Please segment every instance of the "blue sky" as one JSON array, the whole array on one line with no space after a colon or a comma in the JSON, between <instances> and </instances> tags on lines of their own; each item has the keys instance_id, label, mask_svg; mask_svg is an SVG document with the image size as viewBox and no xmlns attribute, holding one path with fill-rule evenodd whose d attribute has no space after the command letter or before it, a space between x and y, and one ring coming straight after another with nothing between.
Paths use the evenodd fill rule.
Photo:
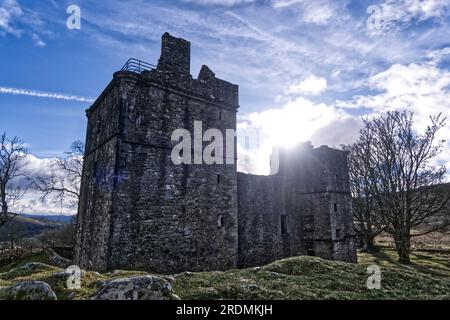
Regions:
<instances>
[{"instance_id":1,"label":"blue sky","mask_svg":"<svg viewBox=\"0 0 450 320\"><path fill-rule=\"evenodd\" d=\"M84 111L91 103L81 100L97 97L117 70L132 56L155 64L159 56L161 35L167 31L192 42L192 75L196 77L202 64L207 64L219 77L240 85L241 113L249 115L250 121L241 125L241 130L262 129L268 139L256 157L266 157L274 144L312 140L314 145L349 143L356 138L361 123L359 117L396 109L408 109L416 112L417 129L425 128L427 116L441 112L450 116L450 0L389 0L383 1L339 0L216 0L130 1L0 0L0 130L24 139L37 160L60 155L76 139L84 140L86 121ZM67 7L74 4L81 8L82 30L67 30ZM383 19L377 25L372 10L367 11L370 5L376 5ZM438 163L450 163L448 146ZM265 162L247 170L264 171ZM450 130L447 126L441 134L449 140ZM58 97L37 97L54 92Z\"/></svg>"}]
</instances>

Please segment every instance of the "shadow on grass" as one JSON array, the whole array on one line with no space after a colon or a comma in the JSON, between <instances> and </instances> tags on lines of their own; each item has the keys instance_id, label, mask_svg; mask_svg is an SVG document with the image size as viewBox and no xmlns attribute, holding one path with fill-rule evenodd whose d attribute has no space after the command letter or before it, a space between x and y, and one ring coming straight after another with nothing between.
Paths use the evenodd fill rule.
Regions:
<instances>
[{"instance_id":1,"label":"shadow on grass","mask_svg":"<svg viewBox=\"0 0 450 320\"><path fill-rule=\"evenodd\" d=\"M368 253L371 257L372 262L378 265L388 264L389 265L398 268L404 268L413 269L416 271L426 275L444 277L448 277L450 270L450 260L448 256L444 257L440 257L435 255L429 255L417 252L412 252L410 256L411 260L411 264L401 264L398 260L398 256L394 249L380 248L381 249L375 252Z\"/></svg>"}]
</instances>

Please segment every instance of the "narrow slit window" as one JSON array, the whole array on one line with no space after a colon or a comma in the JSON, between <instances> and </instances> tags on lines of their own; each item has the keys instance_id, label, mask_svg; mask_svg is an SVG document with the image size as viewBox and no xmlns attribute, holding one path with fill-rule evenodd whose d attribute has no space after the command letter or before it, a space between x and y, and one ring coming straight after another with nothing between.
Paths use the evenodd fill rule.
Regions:
<instances>
[{"instance_id":1,"label":"narrow slit window","mask_svg":"<svg viewBox=\"0 0 450 320\"><path fill-rule=\"evenodd\" d=\"M337 212L338 210L338 205L336 202L334 205L334 211Z\"/></svg>"},{"instance_id":2,"label":"narrow slit window","mask_svg":"<svg viewBox=\"0 0 450 320\"><path fill-rule=\"evenodd\" d=\"M221 182L221 175L219 175L221 174L217 175L217 184L219 185Z\"/></svg>"},{"instance_id":3,"label":"narrow slit window","mask_svg":"<svg viewBox=\"0 0 450 320\"><path fill-rule=\"evenodd\" d=\"M223 116L222 117L222 112L219 112L219 120L222 120Z\"/></svg>"},{"instance_id":4,"label":"narrow slit window","mask_svg":"<svg viewBox=\"0 0 450 320\"><path fill-rule=\"evenodd\" d=\"M224 227L225 222L224 217L225 216L219 216L218 223L218 227L220 228Z\"/></svg>"}]
</instances>

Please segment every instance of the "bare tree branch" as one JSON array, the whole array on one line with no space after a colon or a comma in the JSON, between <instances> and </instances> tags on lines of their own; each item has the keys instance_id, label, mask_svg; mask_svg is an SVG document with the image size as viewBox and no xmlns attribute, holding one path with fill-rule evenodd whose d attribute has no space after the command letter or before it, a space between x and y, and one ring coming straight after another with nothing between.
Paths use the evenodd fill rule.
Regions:
<instances>
[{"instance_id":1,"label":"bare tree branch","mask_svg":"<svg viewBox=\"0 0 450 320\"><path fill-rule=\"evenodd\" d=\"M435 167L432 163L442 151L445 140L437 140L437 132L445 126L445 118L440 114L430 118L430 124L423 134L416 133L413 128L413 113L405 112L389 112L385 115L372 120L365 120L365 126L361 132L360 140L356 144L365 144L370 147L367 151L369 164L366 168L370 177L371 196L375 199L380 217L386 222L386 230L394 239L400 262L409 263L409 255L411 247L410 238L420 234L412 234L412 229L422 225L434 217L442 216L443 226L448 222L448 216L449 192L441 192L440 186L444 181L446 170L445 166ZM435 223L432 232L439 225Z\"/></svg>"},{"instance_id":2,"label":"bare tree branch","mask_svg":"<svg viewBox=\"0 0 450 320\"><path fill-rule=\"evenodd\" d=\"M10 140L4 132L0 137L0 226L2 226L9 222L16 214L10 212L10 210L16 206L23 197L27 189L19 182L19 178L24 177L23 169L26 164L26 158L28 151L25 147L24 143L17 136Z\"/></svg>"},{"instance_id":3,"label":"bare tree branch","mask_svg":"<svg viewBox=\"0 0 450 320\"><path fill-rule=\"evenodd\" d=\"M65 152L63 157L56 159L56 161L52 163L50 175L39 176L30 178L34 187L38 189L42 193L41 200L45 201L50 195L54 195L61 203L65 202L72 206L77 206L79 199L80 186L82 174L84 150L84 145L81 141L76 141L72 144L70 152Z\"/></svg>"}]
</instances>

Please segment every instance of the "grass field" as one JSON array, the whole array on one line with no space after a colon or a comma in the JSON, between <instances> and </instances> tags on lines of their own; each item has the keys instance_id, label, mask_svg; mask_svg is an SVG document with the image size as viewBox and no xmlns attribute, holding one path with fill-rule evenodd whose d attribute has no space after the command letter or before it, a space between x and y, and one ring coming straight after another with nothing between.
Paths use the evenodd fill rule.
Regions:
<instances>
[{"instance_id":1,"label":"grass field","mask_svg":"<svg viewBox=\"0 0 450 320\"><path fill-rule=\"evenodd\" d=\"M415 253L411 256L412 264L408 266L400 265L394 251L389 249L382 249L378 254L360 253L358 264L327 261L312 257L297 257L281 260L262 267L221 272L184 273L174 276L173 291L182 299L241 299L246 300L261 299L265 300L270 299L450 299L450 255ZM0 286L7 286L19 281L30 280L39 280L49 283L60 299L65 299L70 292L65 287L65 281L52 276L59 268L49 267L25 275L23 272L0 274ZM103 281L132 275L145 274L142 272L123 271L114 273L98 274L94 272L85 272L82 281L83 288L76 292L76 299L87 299L98 290ZM367 267L374 264L381 268L381 290L369 290L366 285L368 276ZM11 265L0 267L0 273L6 272L29 261L34 261L48 263L48 259L43 252L28 257Z\"/></svg>"}]
</instances>

